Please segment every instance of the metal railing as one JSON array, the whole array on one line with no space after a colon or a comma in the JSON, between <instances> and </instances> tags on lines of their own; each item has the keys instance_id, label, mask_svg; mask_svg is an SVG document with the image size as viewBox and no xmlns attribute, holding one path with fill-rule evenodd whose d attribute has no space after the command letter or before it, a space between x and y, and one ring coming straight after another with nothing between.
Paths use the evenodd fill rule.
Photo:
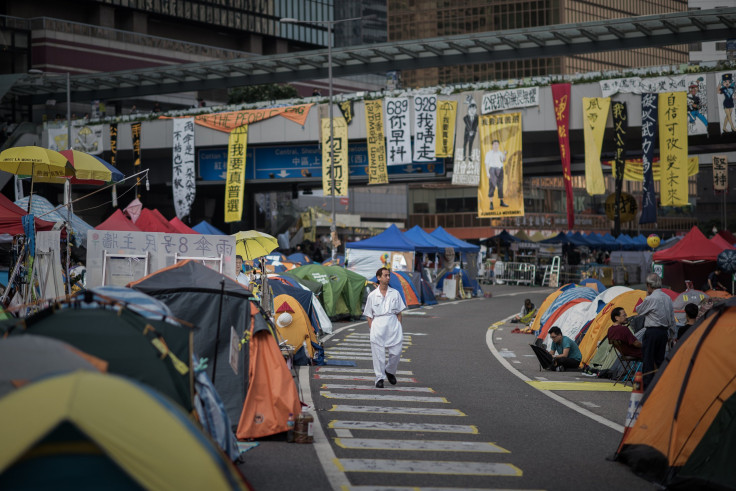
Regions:
<instances>
[{"instance_id":1,"label":"metal railing","mask_svg":"<svg viewBox=\"0 0 736 491\"><path fill-rule=\"evenodd\" d=\"M497 261L494 267L494 275L496 283L502 284L531 285L536 284L536 265L531 263L511 262L505 262Z\"/></svg>"}]
</instances>

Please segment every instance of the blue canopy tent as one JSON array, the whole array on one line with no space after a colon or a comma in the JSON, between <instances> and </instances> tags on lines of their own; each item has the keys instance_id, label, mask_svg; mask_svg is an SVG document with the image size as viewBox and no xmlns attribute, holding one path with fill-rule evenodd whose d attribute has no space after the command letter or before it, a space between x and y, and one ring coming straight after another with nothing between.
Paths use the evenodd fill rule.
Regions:
<instances>
[{"instance_id":1,"label":"blue canopy tent","mask_svg":"<svg viewBox=\"0 0 736 491\"><path fill-rule=\"evenodd\" d=\"M453 247L460 252L476 253L480 251L480 247L461 240L455 237L450 234L440 226L439 226L429 234L444 242L453 244Z\"/></svg>"},{"instance_id":2,"label":"blue canopy tent","mask_svg":"<svg viewBox=\"0 0 736 491\"><path fill-rule=\"evenodd\" d=\"M408 251L415 252L417 245L408 238L393 224L383 232L373 237L360 241L346 243L345 248L350 249L377 250Z\"/></svg>"},{"instance_id":3,"label":"blue canopy tent","mask_svg":"<svg viewBox=\"0 0 736 491\"><path fill-rule=\"evenodd\" d=\"M636 246L630 236L622 233L615 241L620 245L622 250L634 250Z\"/></svg>"},{"instance_id":4,"label":"blue canopy tent","mask_svg":"<svg viewBox=\"0 0 736 491\"><path fill-rule=\"evenodd\" d=\"M540 243L547 244L570 244L571 242L567 235L563 231L554 236L540 241Z\"/></svg>"},{"instance_id":5,"label":"blue canopy tent","mask_svg":"<svg viewBox=\"0 0 736 491\"><path fill-rule=\"evenodd\" d=\"M567 236L571 243L575 246L582 246L591 247L591 243L579 232L568 232Z\"/></svg>"},{"instance_id":6,"label":"blue canopy tent","mask_svg":"<svg viewBox=\"0 0 736 491\"><path fill-rule=\"evenodd\" d=\"M616 238L611 235L610 233L606 233L603 237L607 244L609 244L610 250L616 250L620 249L620 244L616 243Z\"/></svg>"},{"instance_id":7,"label":"blue canopy tent","mask_svg":"<svg viewBox=\"0 0 736 491\"><path fill-rule=\"evenodd\" d=\"M445 249L449 247L454 247L454 245L439 239L426 232L420 226L416 225L404 233L404 237L417 244L417 252L429 253L436 252L444 252Z\"/></svg>"},{"instance_id":8,"label":"blue canopy tent","mask_svg":"<svg viewBox=\"0 0 736 491\"><path fill-rule=\"evenodd\" d=\"M632 239L637 248L636 250L649 250L650 248L647 243L647 239L644 235L640 234L637 235L637 236Z\"/></svg>"},{"instance_id":9,"label":"blue canopy tent","mask_svg":"<svg viewBox=\"0 0 736 491\"><path fill-rule=\"evenodd\" d=\"M522 239L514 236L504 229L503 231L485 240L486 241L497 241L499 240L505 244L509 244L515 242L522 242Z\"/></svg>"},{"instance_id":10,"label":"blue canopy tent","mask_svg":"<svg viewBox=\"0 0 736 491\"><path fill-rule=\"evenodd\" d=\"M191 228L200 234L207 235L228 235L218 229L207 222L203 220L196 225Z\"/></svg>"},{"instance_id":11,"label":"blue canopy tent","mask_svg":"<svg viewBox=\"0 0 736 491\"><path fill-rule=\"evenodd\" d=\"M349 270L360 274L366 278L371 278L379 267L389 266L397 270L404 268L413 269L414 255L417 249L417 245L404 235L394 224L380 234L362 241L350 242L345 244L347 266Z\"/></svg>"}]
</instances>

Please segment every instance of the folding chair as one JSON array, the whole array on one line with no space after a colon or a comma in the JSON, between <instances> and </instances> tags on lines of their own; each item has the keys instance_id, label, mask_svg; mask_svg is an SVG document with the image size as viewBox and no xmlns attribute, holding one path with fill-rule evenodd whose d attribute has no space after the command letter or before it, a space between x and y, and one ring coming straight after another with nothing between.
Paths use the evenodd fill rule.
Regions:
<instances>
[{"instance_id":1,"label":"folding chair","mask_svg":"<svg viewBox=\"0 0 736 491\"><path fill-rule=\"evenodd\" d=\"M622 340L609 340L623 369L622 373L617 378L614 383L615 386L619 381L623 381L624 385L626 385L627 381L632 381L633 386L633 378L637 371L641 369L642 361L640 358L632 356L623 355L621 349L623 346Z\"/></svg>"}]
</instances>

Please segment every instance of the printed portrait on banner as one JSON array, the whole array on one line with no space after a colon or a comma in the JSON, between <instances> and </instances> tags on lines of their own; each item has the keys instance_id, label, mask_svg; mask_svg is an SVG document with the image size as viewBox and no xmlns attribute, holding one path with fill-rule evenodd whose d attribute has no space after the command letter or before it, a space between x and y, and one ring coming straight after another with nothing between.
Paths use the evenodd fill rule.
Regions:
<instances>
[{"instance_id":1,"label":"printed portrait on banner","mask_svg":"<svg viewBox=\"0 0 736 491\"><path fill-rule=\"evenodd\" d=\"M708 118L707 89L704 75L690 77L686 80L688 85L687 94L688 126L688 135L700 135L707 134Z\"/></svg>"},{"instance_id":2,"label":"printed portrait on banner","mask_svg":"<svg viewBox=\"0 0 736 491\"><path fill-rule=\"evenodd\" d=\"M721 133L731 133L736 132L736 119L734 113L734 81L736 78L736 72L732 71L728 72L720 72L715 74L715 88L718 104L718 110Z\"/></svg>"},{"instance_id":3,"label":"printed portrait on banner","mask_svg":"<svg viewBox=\"0 0 736 491\"><path fill-rule=\"evenodd\" d=\"M455 144L454 162L452 184L478 186L480 175L480 165L481 157L480 142L478 136L480 116L479 103L482 96L482 91L461 93L458 103L456 128L457 132Z\"/></svg>"},{"instance_id":4,"label":"printed portrait on banner","mask_svg":"<svg viewBox=\"0 0 736 491\"><path fill-rule=\"evenodd\" d=\"M481 164L481 176L478 188L478 213L481 218L495 217L524 216L521 112L495 115L488 115L480 117L480 145L483 157Z\"/></svg>"}]
</instances>

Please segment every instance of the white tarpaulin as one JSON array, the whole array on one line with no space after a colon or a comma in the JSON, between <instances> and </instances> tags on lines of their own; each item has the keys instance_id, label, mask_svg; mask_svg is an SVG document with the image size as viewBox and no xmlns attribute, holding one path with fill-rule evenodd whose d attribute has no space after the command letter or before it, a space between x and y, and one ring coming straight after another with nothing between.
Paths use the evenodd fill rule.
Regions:
<instances>
[{"instance_id":1,"label":"white tarpaulin","mask_svg":"<svg viewBox=\"0 0 736 491\"><path fill-rule=\"evenodd\" d=\"M61 263L60 248L60 230L52 231L40 231L36 233L36 249L35 254L34 267L38 276L40 291L40 297L44 299L54 299L64 295L64 277Z\"/></svg>"}]
</instances>

